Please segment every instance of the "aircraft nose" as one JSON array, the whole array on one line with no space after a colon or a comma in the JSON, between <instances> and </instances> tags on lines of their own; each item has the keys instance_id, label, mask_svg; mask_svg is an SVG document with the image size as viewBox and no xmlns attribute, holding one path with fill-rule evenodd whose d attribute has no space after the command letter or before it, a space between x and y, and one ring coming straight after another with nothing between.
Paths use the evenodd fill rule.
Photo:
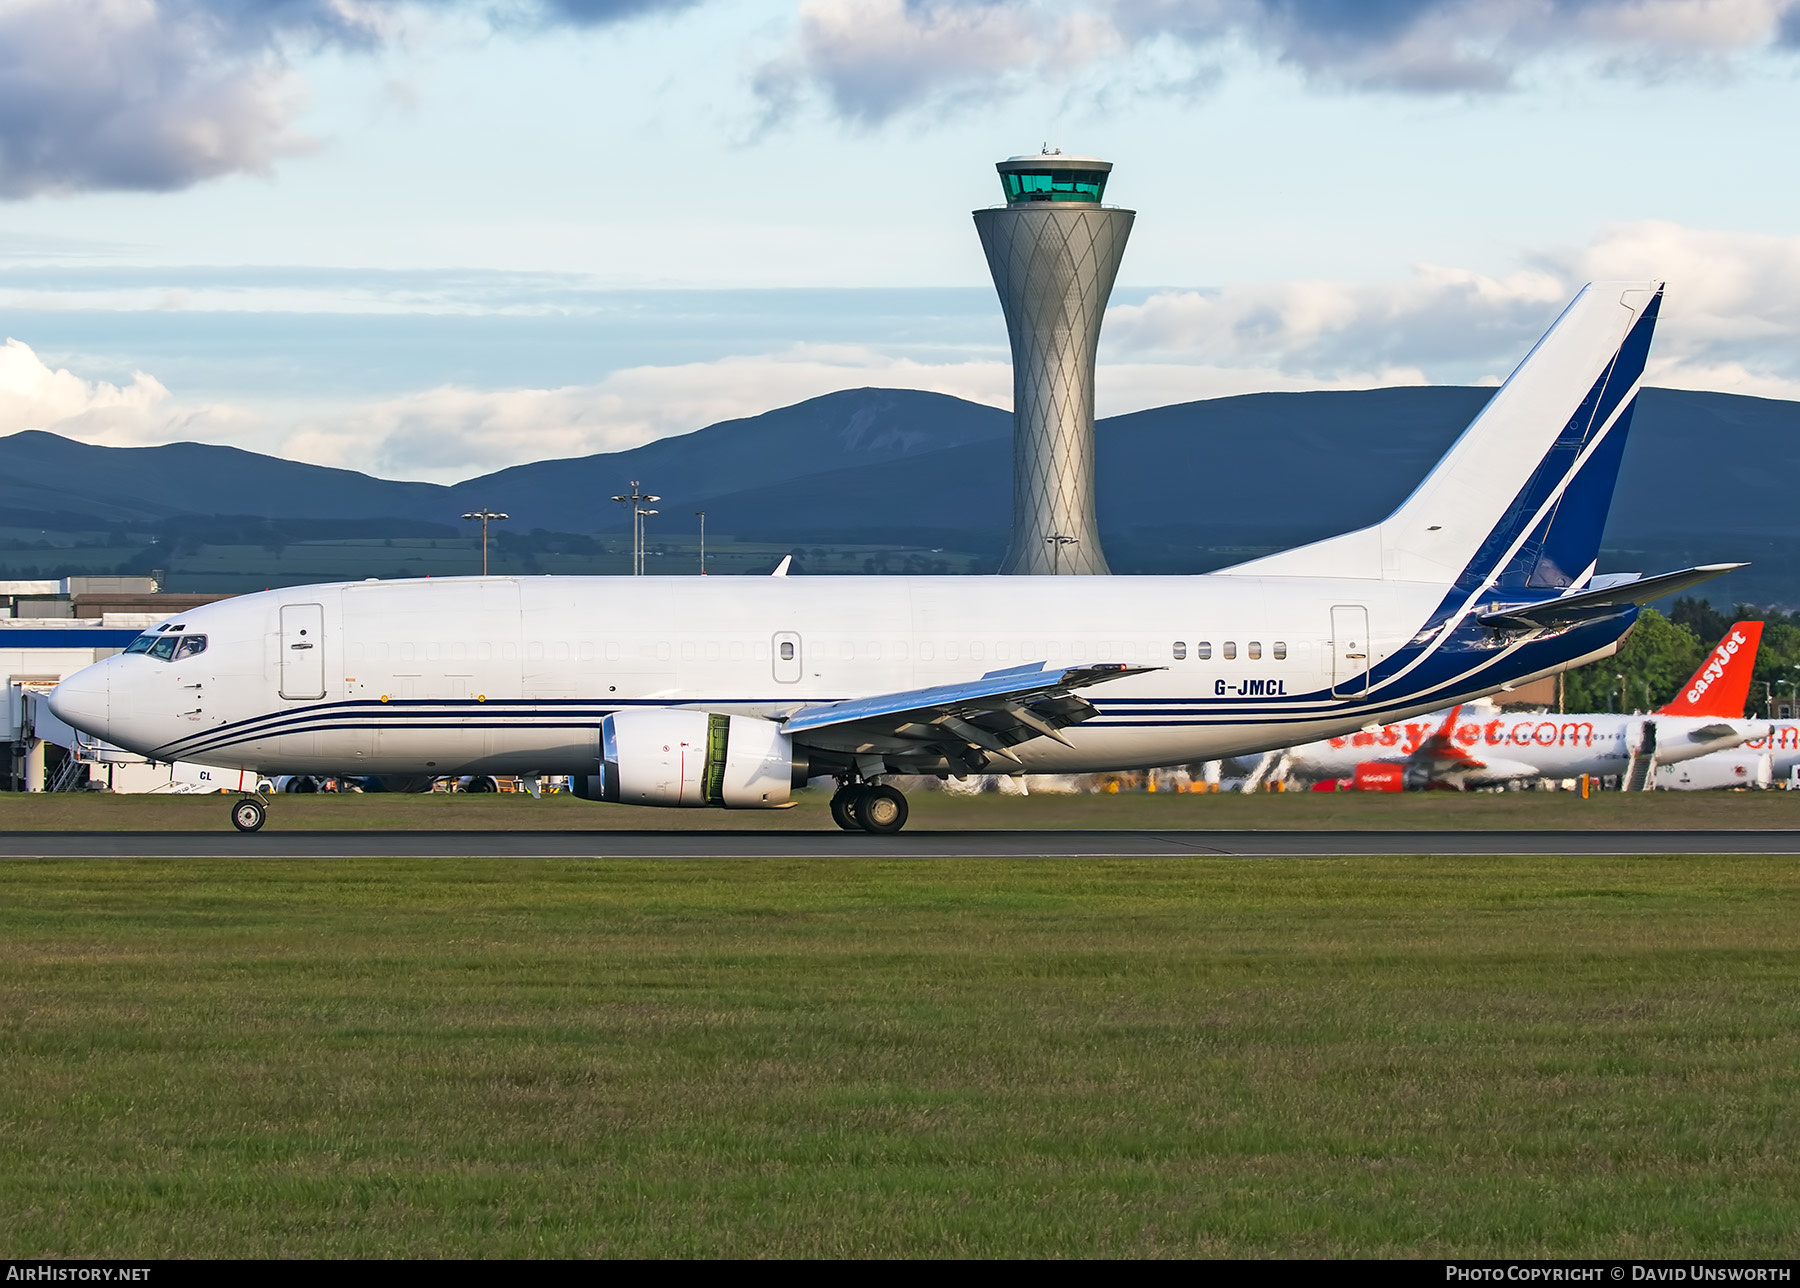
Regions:
<instances>
[{"instance_id":1,"label":"aircraft nose","mask_svg":"<svg viewBox=\"0 0 1800 1288\"><path fill-rule=\"evenodd\" d=\"M48 701L52 713L65 723L83 732L100 737L106 735L110 705L110 669L103 662L87 667L60 681L50 693Z\"/></svg>"}]
</instances>

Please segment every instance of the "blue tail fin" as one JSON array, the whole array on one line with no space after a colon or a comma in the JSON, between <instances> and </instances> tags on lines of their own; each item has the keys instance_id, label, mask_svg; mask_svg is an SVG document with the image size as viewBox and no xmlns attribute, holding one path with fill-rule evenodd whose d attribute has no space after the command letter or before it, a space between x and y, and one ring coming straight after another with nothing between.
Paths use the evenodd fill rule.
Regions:
<instances>
[{"instance_id":1,"label":"blue tail fin","mask_svg":"<svg viewBox=\"0 0 1800 1288\"><path fill-rule=\"evenodd\" d=\"M1607 372L1596 383L1490 538L1457 584L1471 590L1492 573L1492 562L1483 563L1484 555L1499 555L1513 546L1521 526L1540 513L1547 501L1549 508L1493 581L1497 587L1513 589L1562 589L1585 581L1593 572L1619 472L1662 295L1659 289L1642 311Z\"/></svg>"},{"instance_id":2,"label":"blue tail fin","mask_svg":"<svg viewBox=\"0 0 1800 1288\"><path fill-rule=\"evenodd\" d=\"M1377 578L1435 583L1471 596L1487 586L1554 589L1579 583L1595 562L1661 300L1660 281L1591 283L1583 289L1414 492L1394 513L1377 525L1226 569L1225 574Z\"/></svg>"}]
</instances>

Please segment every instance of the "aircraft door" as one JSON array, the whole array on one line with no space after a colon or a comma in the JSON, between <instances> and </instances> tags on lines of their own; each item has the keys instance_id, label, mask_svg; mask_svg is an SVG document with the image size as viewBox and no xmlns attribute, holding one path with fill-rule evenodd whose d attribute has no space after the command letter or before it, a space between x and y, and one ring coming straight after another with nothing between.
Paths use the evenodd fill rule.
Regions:
<instances>
[{"instance_id":1,"label":"aircraft door","mask_svg":"<svg viewBox=\"0 0 1800 1288\"><path fill-rule=\"evenodd\" d=\"M316 700L325 696L323 633L323 606L319 604L284 605L281 610L281 636L280 697L292 700Z\"/></svg>"},{"instance_id":2,"label":"aircraft door","mask_svg":"<svg viewBox=\"0 0 1800 1288\"><path fill-rule=\"evenodd\" d=\"M1360 605L1336 605L1331 608L1332 693L1338 697L1361 698L1368 693L1371 650L1367 608Z\"/></svg>"},{"instance_id":3,"label":"aircraft door","mask_svg":"<svg viewBox=\"0 0 1800 1288\"><path fill-rule=\"evenodd\" d=\"M802 677L803 664L801 638L797 632L786 631L776 633L773 638L771 654L773 679L781 683L797 683Z\"/></svg>"}]
</instances>

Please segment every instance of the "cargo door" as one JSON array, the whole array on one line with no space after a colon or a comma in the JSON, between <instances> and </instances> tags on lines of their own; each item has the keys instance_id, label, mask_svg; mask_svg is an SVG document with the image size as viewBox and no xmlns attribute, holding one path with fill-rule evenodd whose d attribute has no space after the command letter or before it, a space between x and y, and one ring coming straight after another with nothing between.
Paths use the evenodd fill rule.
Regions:
<instances>
[{"instance_id":1,"label":"cargo door","mask_svg":"<svg viewBox=\"0 0 1800 1288\"><path fill-rule=\"evenodd\" d=\"M325 697L323 633L323 606L319 604L284 605L281 610L281 636L280 697L291 700L315 700Z\"/></svg>"},{"instance_id":2,"label":"cargo door","mask_svg":"<svg viewBox=\"0 0 1800 1288\"><path fill-rule=\"evenodd\" d=\"M1370 647L1368 613L1364 605L1338 605L1331 608L1332 691L1334 696L1356 698L1366 696L1369 686Z\"/></svg>"}]
</instances>

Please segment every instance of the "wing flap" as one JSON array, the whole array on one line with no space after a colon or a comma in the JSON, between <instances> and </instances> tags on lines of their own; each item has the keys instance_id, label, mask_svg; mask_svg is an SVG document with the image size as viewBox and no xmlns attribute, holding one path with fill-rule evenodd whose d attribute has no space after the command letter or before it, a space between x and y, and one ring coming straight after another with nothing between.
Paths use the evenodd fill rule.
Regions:
<instances>
[{"instance_id":1,"label":"wing flap","mask_svg":"<svg viewBox=\"0 0 1800 1288\"><path fill-rule=\"evenodd\" d=\"M977 771L987 766L989 756L1009 758L1010 748L1042 736L1065 742L1060 730L1097 715L1096 709L1073 690L1162 668L1115 663L1063 667L1034 664L994 672L972 681L826 704L801 711L784 721L784 731L799 744L847 754L887 754L905 757L937 755L956 760Z\"/></svg>"}]
</instances>

